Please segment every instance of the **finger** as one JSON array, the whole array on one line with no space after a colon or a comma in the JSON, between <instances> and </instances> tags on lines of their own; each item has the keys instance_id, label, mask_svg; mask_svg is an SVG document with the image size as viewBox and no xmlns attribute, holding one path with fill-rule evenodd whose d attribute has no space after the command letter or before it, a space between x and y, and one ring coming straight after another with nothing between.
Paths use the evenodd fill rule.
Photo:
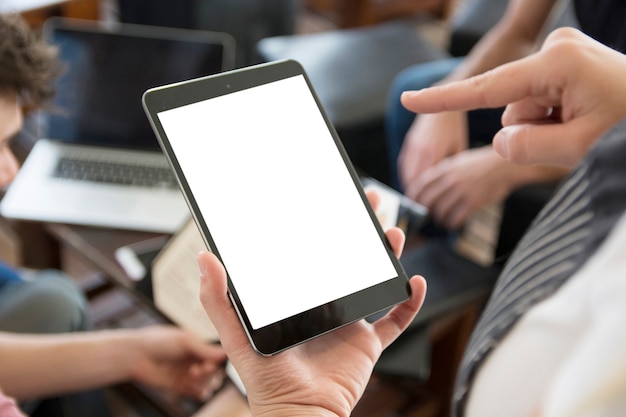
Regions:
<instances>
[{"instance_id":1,"label":"finger","mask_svg":"<svg viewBox=\"0 0 626 417\"><path fill-rule=\"evenodd\" d=\"M429 205L421 199L417 199L423 197L422 193L424 189L425 183L425 179L424 175L414 179L410 183L405 184L405 188L404 193L408 198L421 204L429 208Z\"/></svg>"},{"instance_id":2,"label":"finger","mask_svg":"<svg viewBox=\"0 0 626 417\"><path fill-rule=\"evenodd\" d=\"M366 195L375 213L377 211L380 205L380 197L378 193L376 191L372 190L365 190Z\"/></svg>"},{"instance_id":3,"label":"finger","mask_svg":"<svg viewBox=\"0 0 626 417\"><path fill-rule=\"evenodd\" d=\"M393 227L395 228L391 228L385 232L387 238L395 254L398 259L401 255L404 247L405 239L405 234L401 229Z\"/></svg>"},{"instance_id":4,"label":"finger","mask_svg":"<svg viewBox=\"0 0 626 417\"><path fill-rule=\"evenodd\" d=\"M398 177L402 186L405 187L417 174L417 168L421 165L419 161L421 154L415 151L412 156L410 150L406 144L402 148L398 157L397 164L397 169Z\"/></svg>"},{"instance_id":5,"label":"finger","mask_svg":"<svg viewBox=\"0 0 626 417\"><path fill-rule=\"evenodd\" d=\"M182 380L181 381L178 386L180 394L203 401L207 400L214 391L223 383L224 377L224 372L221 370L212 372L210 375L204 374L200 372L196 372L194 368L189 371L190 375Z\"/></svg>"},{"instance_id":6,"label":"finger","mask_svg":"<svg viewBox=\"0 0 626 417\"><path fill-rule=\"evenodd\" d=\"M588 150L591 145L599 135L585 118L581 118L565 123L536 125L532 124L513 125L505 127L498 132L494 138L493 145L496 152L503 157L513 162L523 164L548 164L567 167L571 167L578 163Z\"/></svg>"},{"instance_id":7,"label":"finger","mask_svg":"<svg viewBox=\"0 0 626 417\"><path fill-rule=\"evenodd\" d=\"M468 213L472 210L467 196L460 192L454 192L457 190L451 190L451 191L442 195L441 196L436 203L436 207L435 211L437 214L439 222L446 227L452 230L459 228L466 220Z\"/></svg>"},{"instance_id":8,"label":"finger","mask_svg":"<svg viewBox=\"0 0 626 417\"><path fill-rule=\"evenodd\" d=\"M401 96L401 102L408 110L418 113L435 113L445 111L463 111L481 108L497 108L520 100L530 95L536 71L532 68L536 64L533 56L526 59L509 63L479 75L464 80L415 91L406 91Z\"/></svg>"},{"instance_id":9,"label":"finger","mask_svg":"<svg viewBox=\"0 0 626 417\"><path fill-rule=\"evenodd\" d=\"M428 170L418 179L411 184L407 191L407 196L413 200L427 207L432 211L437 200L445 189L444 184L442 184L441 178L438 173L440 170L441 164Z\"/></svg>"},{"instance_id":10,"label":"finger","mask_svg":"<svg viewBox=\"0 0 626 417\"><path fill-rule=\"evenodd\" d=\"M428 167L421 172L419 177L415 177L405 188L404 192L407 197L425 206L430 208L429 206L432 201L432 195L430 191L439 177L441 169L442 163Z\"/></svg>"},{"instance_id":11,"label":"finger","mask_svg":"<svg viewBox=\"0 0 626 417\"><path fill-rule=\"evenodd\" d=\"M185 345L188 351L188 354L196 360L200 361L213 369L216 369L220 363L226 360L226 354L221 346L207 343L191 334L186 334Z\"/></svg>"},{"instance_id":12,"label":"finger","mask_svg":"<svg viewBox=\"0 0 626 417\"><path fill-rule=\"evenodd\" d=\"M508 105L502 115L502 125L507 126L516 124L527 123L533 121L545 121L550 120L553 110L553 105L547 105L537 103L534 99L524 99ZM559 105L556 102L554 105Z\"/></svg>"},{"instance_id":13,"label":"finger","mask_svg":"<svg viewBox=\"0 0 626 417\"><path fill-rule=\"evenodd\" d=\"M424 278L420 276L413 276L409 282L412 291L411 298L406 302L396 306L388 312L385 316L373 323L374 328L384 349L392 343L408 326L413 320L423 303L426 292L426 282Z\"/></svg>"},{"instance_id":14,"label":"finger","mask_svg":"<svg viewBox=\"0 0 626 417\"><path fill-rule=\"evenodd\" d=\"M245 333L227 293L227 280L226 273L222 264L214 254L209 252L204 251L199 254L198 259L199 265L202 272L200 291L200 298L203 306L209 317L219 333L221 342L225 346L229 346L233 347L237 346L248 345Z\"/></svg>"},{"instance_id":15,"label":"finger","mask_svg":"<svg viewBox=\"0 0 626 417\"><path fill-rule=\"evenodd\" d=\"M438 164L425 170L419 178L412 182L405 192L408 197L417 202L429 208L432 214L436 214L435 208L438 200L444 195L448 193L452 185L447 174L449 171L449 159L444 159Z\"/></svg>"},{"instance_id":16,"label":"finger","mask_svg":"<svg viewBox=\"0 0 626 417\"><path fill-rule=\"evenodd\" d=\"M470 219L473 214L477 211L477 208L469 203L465 202L464 204L458 204L451 209L444 221L444 225L448 228L452 230L458 230L462 228Z\"/></svg>"},{"instance_id":17,"label":"finger","mask_svg":"<svg viewBox=\"0 0 626 417\"><path fill-rule=\"evenodd\" d=\"M399 179L401 186L406 190L414 180L419 179L420 175L422 171L421 168L425 166L425 164L419 161L414 161L414 164L407 164L404 168L399 171Z\"/></svg>"}]
</instances>

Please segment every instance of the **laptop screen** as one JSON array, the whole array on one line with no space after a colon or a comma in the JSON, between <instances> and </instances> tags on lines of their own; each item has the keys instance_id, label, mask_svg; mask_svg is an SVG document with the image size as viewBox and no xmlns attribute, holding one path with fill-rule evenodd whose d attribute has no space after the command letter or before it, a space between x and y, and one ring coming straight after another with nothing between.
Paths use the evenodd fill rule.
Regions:
<instances>
[{"instance_id":1,"label":"laptop screen","mask_svg":"<svg viewBox=\"0 0 626 417\"><path fill-rule=\"evenodd\" d=\"M159 146L143 110L141 100L143 92L149 88L217 73L232 68L234 55L232 38L222 33L132 25L99 26L80 24L71 25L61 20L53 20L47 24L46 33L50 42L58 46L60 58L64 63L65 71L58 80L57 91L50 111L46 114L43 135L51 139L81 144L147 150L160 150Z\"/></svg>"}]
</instances>

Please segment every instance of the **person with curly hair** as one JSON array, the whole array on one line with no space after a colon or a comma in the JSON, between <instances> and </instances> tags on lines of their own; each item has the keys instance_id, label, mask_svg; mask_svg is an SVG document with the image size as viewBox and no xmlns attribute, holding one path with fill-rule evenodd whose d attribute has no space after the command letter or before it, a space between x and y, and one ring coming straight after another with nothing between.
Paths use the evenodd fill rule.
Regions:
<instances>
[{"instance_id":1,"label":"person with curly hair","mask_svg":"<svg viewBox=\"0 0 626 417\"><path fill-rule=\"evenodd\" d=\"M35 416L65 416L76 415L105 416L110 415L103 395L97 388L125 381L135 381L189 397L205 398L221 375L219 371L226 356L220 347L205 343L186 331L170 326L152 326L136 330L112 330L90 331L85 297L70 277L57 270L33 271L13 268L0 263L0 417L23 416L25 411ZM24 110L45 106L55 92L54 81L62 71L55 48L48 44L16 15L0 15L0 186L5 186L16 176L19 166L9 144L22 128Z\"/></svg>"}]
</instances>

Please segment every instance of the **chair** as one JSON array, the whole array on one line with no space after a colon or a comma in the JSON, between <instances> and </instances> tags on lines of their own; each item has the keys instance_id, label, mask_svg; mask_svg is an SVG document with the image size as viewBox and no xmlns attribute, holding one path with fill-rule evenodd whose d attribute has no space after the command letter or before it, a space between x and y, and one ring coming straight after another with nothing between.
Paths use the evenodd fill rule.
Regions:
<instances>
[{"instance_id":1,"label":"chair","mask_svg":"<svg viewBox=\"0 0 626 417\"><path fill-rule=\"evenodd\" d=\"M475 323L501 270L501 265L485 267L476 264L457 254L443 238L434 238L421 245L406 249L400 260L405 270L421 274L427 279L428 288L422 308L408 329L390 346L384 351L375 368L378 375L388 375L421 382L423 389L413 402L412 409L437 409L436 415L448 415L449 407L449 399L452 393L457 368L460 363L465 347ZM410 414L405 415L425 415L420 413Z\"/></svg>"}]
</instances>

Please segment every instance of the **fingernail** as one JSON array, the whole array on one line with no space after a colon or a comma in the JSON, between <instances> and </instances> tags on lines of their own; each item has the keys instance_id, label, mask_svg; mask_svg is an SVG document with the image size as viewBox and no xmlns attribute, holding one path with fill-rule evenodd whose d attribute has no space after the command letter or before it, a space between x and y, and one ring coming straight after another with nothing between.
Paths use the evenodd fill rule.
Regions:
<instances>
[{"instance_id":1,"label":"fingernail","mask_svg":"<svg viewBox=\"0 0 626 417\"><path fill-rule=\"evenodd\" d=\"M197 256L199 266L201 274L200 275L201 280L206 274L207 272L206 267L204 263L201 259L202 255L206 252L204 251L200 251Z\"/></svg>"},{"instance_id":2,"label":"fingernail","mask_svg":"<svg viewBox=\"0 0 626 417\"><path fill-rule=\"evenodd\" d=\"M510 159L510 136L506 128L502 128L504 129L499 130L494 138L493 142L494 150L502 157L506 159Z\"/></svg>"}]
</instances>

